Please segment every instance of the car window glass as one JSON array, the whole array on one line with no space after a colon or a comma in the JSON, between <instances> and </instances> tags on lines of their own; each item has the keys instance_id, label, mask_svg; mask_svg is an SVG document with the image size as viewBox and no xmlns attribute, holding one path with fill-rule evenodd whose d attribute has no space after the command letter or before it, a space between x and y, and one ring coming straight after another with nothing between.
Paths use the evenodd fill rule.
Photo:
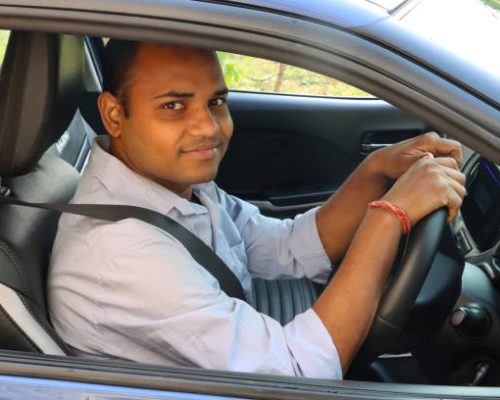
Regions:
<instances>
[{"instance_id":1,"label":"car window glass","mask_svg":"<svg viewBox=\"0 0 500 400\"><path fill-rule=\"evenodd\" d=\"M226 82L230 90L235 90L257 92L278 93L342 97L373 97L369 93L340 81L332 78L290 65L249 56L223 52L218 52Z\"/></svg>"}]
</instances>

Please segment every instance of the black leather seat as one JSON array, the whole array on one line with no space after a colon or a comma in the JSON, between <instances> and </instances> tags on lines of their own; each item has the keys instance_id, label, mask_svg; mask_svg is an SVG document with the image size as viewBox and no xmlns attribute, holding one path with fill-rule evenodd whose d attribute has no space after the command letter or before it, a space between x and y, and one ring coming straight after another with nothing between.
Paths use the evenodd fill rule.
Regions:
<instances>
[{"instance_id":1,"label":"black leather seat","mask_svg":"<svg viewBox=\"0 0 500 400\"><path fill-rule=\"evenodd\" d=\"M84 61L84 39L75 36L20 32L12 32L1 71L0 90L0 171L2 195L32 202L67 202L74 192L80 175L68 164L59 158L44 153L64 132L76 112L76 100L82 89ZM45 296L45 280L50 252L57 227L59 214L20 206L0 205L0 349L31 351L60 355L67 354L68 350L51 327L47 315Z\"/></svg>"}]
</instances>

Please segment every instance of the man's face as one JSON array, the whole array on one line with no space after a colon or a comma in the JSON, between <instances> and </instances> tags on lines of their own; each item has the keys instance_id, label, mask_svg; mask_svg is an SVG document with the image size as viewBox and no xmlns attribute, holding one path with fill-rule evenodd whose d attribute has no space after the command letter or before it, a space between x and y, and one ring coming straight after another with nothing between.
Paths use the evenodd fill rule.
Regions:
<instances>
[{"instance_id":1,"label":"man's face","mask_svg":"<svg viewBox=\"0 0 500 400\"><path fill-rule=\"evenodd\" d=\"M189 196L192 184L210 181L215 178L219 164L225 152L233 130L232 120L226 104L227 90L217 58L212 52L173 46L150 44L140 44L135 60L127 80L128 102L128 117L124 114L123 106L115 97L108 93L104 93L99 100L99 106L105 125L111 136L111 151L134 171L183 196Z\"/></svg>"}]
</instances>

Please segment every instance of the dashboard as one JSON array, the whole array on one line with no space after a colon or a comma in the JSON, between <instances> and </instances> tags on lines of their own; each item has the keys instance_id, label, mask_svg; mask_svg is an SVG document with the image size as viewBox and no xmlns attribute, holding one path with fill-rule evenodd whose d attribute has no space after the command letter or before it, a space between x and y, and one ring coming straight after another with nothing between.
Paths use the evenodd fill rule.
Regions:
<instances>
[{"instance_id":1,"label":"dashboard","mask_svg":"<svg viewBox=\"0 0 500 400\"><path fill-rule=\"evenodd\" d=\"M467 194L463 202L460 214L450 226L453 237L465 261L461 276L459 295L454 305L448 311L448 316L426 347L426 355L420 359L426 370L439 370L437 381L442 383L456 385L471 385L500 386L500 347L498 339L500 335L500 170L499 166L471 152L462 170L466 177ZM447 281L442 273L433 282ZM435 270L440 271L447 267L445 263L440 263ZM442 290L445 298L454 292ZM427 318L433 314L428 311Z\"/></svg>"},{"instance_id":2,"label":"dashboard","mask_svg":"<svg viewBox=\"0 0 500 400\"><path fill-rule=\"evenodd\" d=\"M482 268L495 283L500 283L500 167L478 155L472 155L467 161L463 169L466 179L467 195L464 199L461 209L461 214L455 222L452 228L454 232L457 244L468 262L477 265Z\"/></svg>"}]
</instances>

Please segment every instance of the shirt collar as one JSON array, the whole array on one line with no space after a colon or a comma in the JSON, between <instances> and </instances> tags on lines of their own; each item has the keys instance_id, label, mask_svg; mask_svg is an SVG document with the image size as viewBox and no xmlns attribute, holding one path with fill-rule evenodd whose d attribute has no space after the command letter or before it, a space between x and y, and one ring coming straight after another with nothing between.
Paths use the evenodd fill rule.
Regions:
<instances>
[{"instance_id":1,"label":"shirt collar","mask_svg":"<svg viewBox=\"0 0 500 400\"><path fill-rule=\"evenodd\" d=\"M93 144L88 167L92 171L88 171L97 178L107 189L112 197L125 204L139 206L151 209L166 215L171 213L174 208L181 214L185 216L195 214L195 215L207 213L206 207L189 201L153 181L138 174L128 167L120 160L109 153L110 139L108 135L101 135L96 138ZM196 185L195 192L200 193L204 185ZM199 193L199 197L202 203L204 196Z\"/></svg>"}]
</instances>

